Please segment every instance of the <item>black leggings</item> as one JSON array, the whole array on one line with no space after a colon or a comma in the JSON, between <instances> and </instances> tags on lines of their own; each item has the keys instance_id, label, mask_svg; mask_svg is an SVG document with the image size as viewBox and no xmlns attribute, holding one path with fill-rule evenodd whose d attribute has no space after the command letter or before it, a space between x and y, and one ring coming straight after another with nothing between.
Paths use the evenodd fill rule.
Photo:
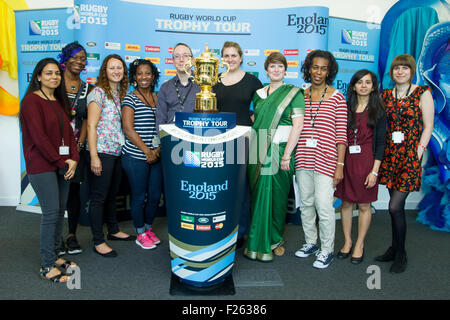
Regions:
<instances>
[{"instance_id":1,"label":"black leggings","mask_svg":"<svg viewBox=\"0 0 450 320\"><path fill-rule=\"evenodd\" d=\"M410 192L403 192L395 190L388 189L390 194L389 209L389 213L391 217L392 231L392 247L395 252L401 253L405 252L406 226L405 209L405 205L406 199Z\"/></svg>"}]
</instances>

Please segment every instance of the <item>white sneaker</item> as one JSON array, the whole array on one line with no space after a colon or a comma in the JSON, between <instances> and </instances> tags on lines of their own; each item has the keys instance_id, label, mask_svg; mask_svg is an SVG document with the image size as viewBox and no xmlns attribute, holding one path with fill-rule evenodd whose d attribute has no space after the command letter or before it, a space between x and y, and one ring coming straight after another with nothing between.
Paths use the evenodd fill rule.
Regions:
<instances>
[{"instance_id":1,"label":"white sneaker","mask_svg":"<svg viewBox=\"0 0 450 320\"><path fill-rule=\"evenodd\" d=\"M320 251L317 255L317 257L314 263L313 262L313 267L321 269L327 268L330 264L332 261L334 256L333 253L327 253L323 251Z\"/></svg>"},{"instance_id":2,"label":"white sneaker","mask_svg":"<svg viewBox=\"0 0 450 320\"><path fill-rule=\"evenodd\" d=\"M295 256L302 258L304 258L308 257L313 254L315 254L319 250L316 244L309 244L307 243L303 245L302 248L295 252Z\"/></svg>"}]
</instances>

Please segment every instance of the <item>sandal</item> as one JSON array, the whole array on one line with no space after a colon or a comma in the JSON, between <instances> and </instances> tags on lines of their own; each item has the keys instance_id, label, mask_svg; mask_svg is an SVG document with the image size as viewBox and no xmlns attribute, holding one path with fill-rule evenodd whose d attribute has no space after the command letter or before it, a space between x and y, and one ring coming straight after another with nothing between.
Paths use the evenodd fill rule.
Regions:
<instances>
[{"instance_id":1,"label":"sandal","mask_svg":"<svg viewBox=\"0 0 450 320\"><path fill-rule=\"evenodd\" d=\"M59 259L55 261L56 267L63 268L66 272L69 268L70 267L75 267L78 265L74 262L69 260L64 260L66 259L59 258ZM63 260L64 262L60 264L57 263L58 260Z\"/></svg>"},{"instance_id":2,"label":"sandal","mask_svg":"<svg viewBox=\"0 0 450 320\"><path fill-rule=\"evenodd\" d=\"M273 253L277 256L283 256L285 252L285 248L282 246L280 246L276 248L273 251Z\"/></svg>"},{"instance_id":3,"label":"sandal","mask_svg":"<svg viewBox=\"0 0 450 320\"><path fill-rule=\"evenodd\" d=\"M285 252L284 244L287 242L283 240L281 241L280 241L272 251L277 256L283 256Z\"/></svg>"},{"instance_id":4,"label":"sandal","mask_svg":"<svg viewBox=\"0 0 450 320\"><path fill-rule=\"evenodd\" d=\"M54 276L49 278L46 276L49 272L55 268L57 267L55 266L51 267L41 268L40 271L40 275L41 279L45 279L50 281L54 283L64 283L69 281L69 278L65 275L60 272L60 273ZM66 276L67 280L63 281L62 282L61 278Z\"/></svg>"}]
</instances>

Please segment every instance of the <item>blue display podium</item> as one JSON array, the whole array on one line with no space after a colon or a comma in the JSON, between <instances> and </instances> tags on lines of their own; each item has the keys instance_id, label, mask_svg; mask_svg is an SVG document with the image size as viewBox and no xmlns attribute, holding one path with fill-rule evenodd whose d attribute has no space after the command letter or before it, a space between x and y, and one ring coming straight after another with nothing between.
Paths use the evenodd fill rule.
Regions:
<instances>
[{"instance_id":1,"label":"blue display podium","mask_svg":"<svg viewBox=\"0 0 450 320\"><path fill-rule=\"evenodd\" d=\"M177 113L175 124L160 125L161 155L163 168L165 197L167 213L172 276L179 280L181 284L197 288L207 288L222 283L231 273L233 268L240 210L245 192L246 148L251 127L235 126L235 114L221 113L208 114L204 113Z\"/></svg>"}]
</instances>

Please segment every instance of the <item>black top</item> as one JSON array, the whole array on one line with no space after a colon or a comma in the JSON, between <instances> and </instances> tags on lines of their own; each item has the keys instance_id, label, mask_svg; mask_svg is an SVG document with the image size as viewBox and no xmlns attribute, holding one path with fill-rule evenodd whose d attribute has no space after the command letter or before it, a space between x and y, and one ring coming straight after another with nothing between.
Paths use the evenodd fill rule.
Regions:
<instances>
[{"instance_id":1,"label":"black top","mask_svg":"<svg viewBox=\"0 0 450 320\"><path fill-rule=\"evenodd\" d=\"M374 159L382 161L384 156L385 146L387 119L386 113L383 109L383 111L381 115L378 119L374 129L373 136L373 149Z\"/></svg>"},{"instance_id":2,"label":"black top","mask_svg":"<svg viewBox=\"0 0 450 320\"><path fill-rule=\"evenodd\" d=\"M221 83L216 84L213 89L216 95L218 108L219 112L231 112L236 113L236 124L238 125L253 126L250 117L253 113L250 109L250 105L255 92L263 86L260 80L252 74L246 73L242 79L234 85L226 86Z\"/></svg>"},{"instance_id":3,"label":"black top","mask_svg":"<svg viewBox=\"0 0 450 320\"><path fill-rule=\"evenodd\" d=\"M79 136L79 130L81 130L82 121L87 118L87 96L89 92L93 89L93 86L82 81L80 88L80 94L76 104L74 106L74 101L77 95L76 93L66 92L70 105L75 112L75 115L72 114L73 119L75 119L75 128L76 130L75 135L78 140Z\"/></svg>"}]
</instances>

